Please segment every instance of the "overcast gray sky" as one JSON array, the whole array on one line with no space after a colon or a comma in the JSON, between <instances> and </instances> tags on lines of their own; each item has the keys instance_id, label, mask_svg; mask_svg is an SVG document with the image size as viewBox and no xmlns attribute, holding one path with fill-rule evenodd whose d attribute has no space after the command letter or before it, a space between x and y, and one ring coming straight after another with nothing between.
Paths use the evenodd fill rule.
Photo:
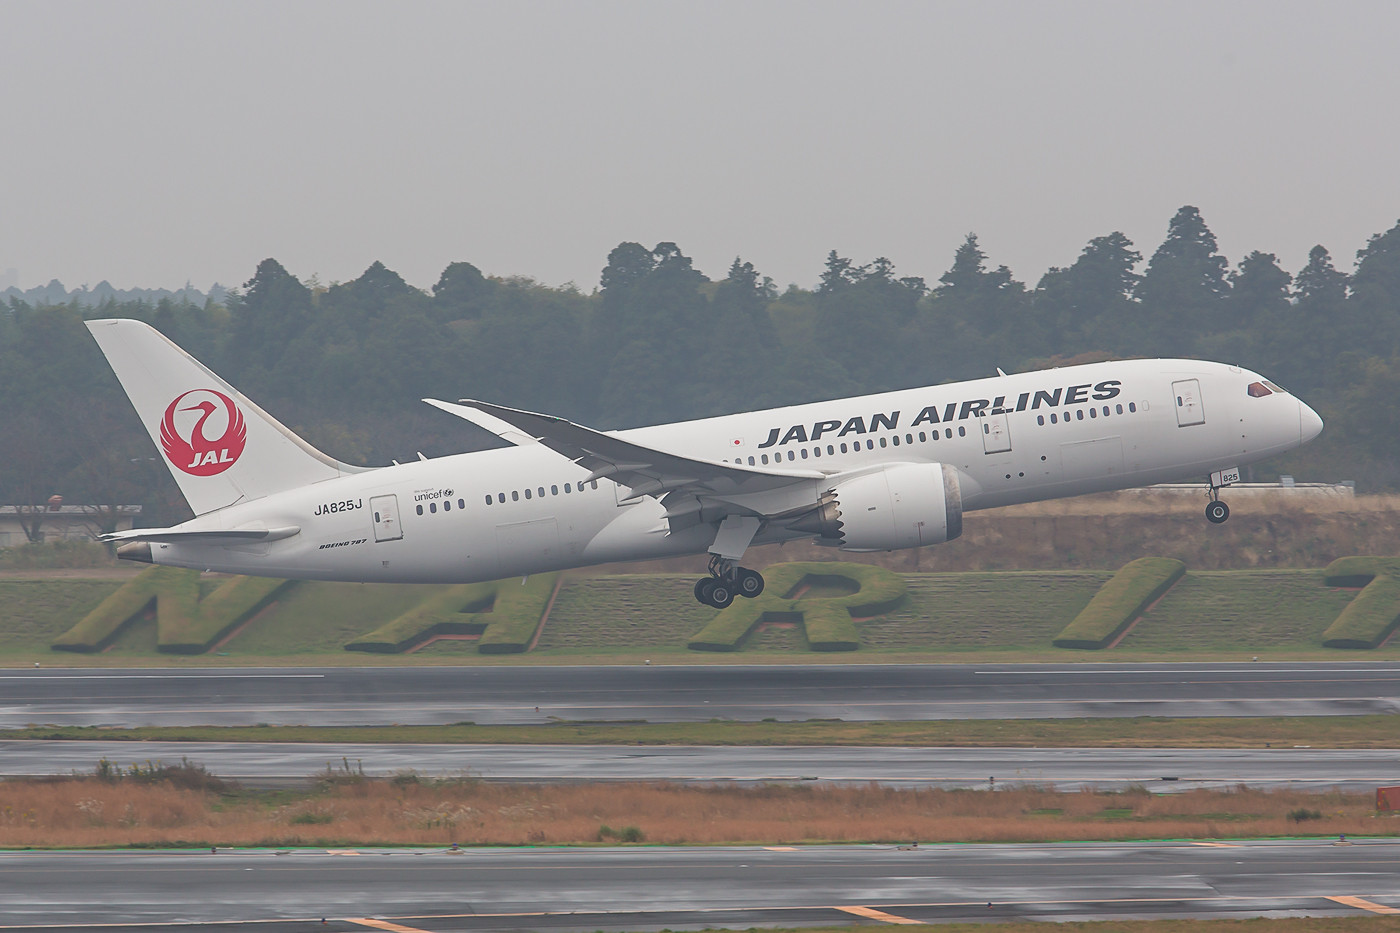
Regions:
<instances>
[{"instance_id":1,"label":"overcast gray sky","mask_svg":"<svg viewBox=\"0 0 1400 933\"><path fill-rule=\"evenodd\" d=\"M58 278L70 287L107 279L119 288L240 285L268 255L299 276L346 281L377 259L426 288L449 262L466 259L488 273L594 288L608 251L622 241L674 241L714 278L739 254L781 284L815 285L829 249L862 263L883 254L903 273L938 278L966 233L975 230L990 258L1032 285L1049 266L1070 264L1090 237L1122 229L1149 256L1179 205L1197 204L1232 263L1254 248L1275 253L1294 272L1319 241L1349 270L1356 250L1400 219L1399 4L1390 0L1214 2L515 2L0 2L0 274L16 267L22 288Z\"/></svg>"}]
</instances>

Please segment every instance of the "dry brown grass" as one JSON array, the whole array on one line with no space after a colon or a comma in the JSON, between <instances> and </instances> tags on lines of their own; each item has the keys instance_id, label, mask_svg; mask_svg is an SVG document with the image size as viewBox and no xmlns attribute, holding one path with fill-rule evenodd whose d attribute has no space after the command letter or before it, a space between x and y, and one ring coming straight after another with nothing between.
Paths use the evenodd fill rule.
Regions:
<instances>
[{"instance_id":1,"label":"dry brown grass","mask_svg":"<svg viewBox=\"0 0 1400 933\"><path fill-rule=\"evenodd\" d=\"M878 786L774 785L751 787L645 784L506 785L476 782L346 781L301 794L224 795L155 785L70 779L0 783L0 847L79 847L149 845L496 845L596 843L605 825L620 834L635 826L647 843L672 844L862 842L1001 842L1356 834L1387 835L1400 831L1400 819L1376 814L1369 794L1201 790L1157 797L1144 791L1062 793L1034 788L996 791L895 789ZM1299 809L1318 814L1300 823L1288 816Z\"/></svg>"},{"instance_id":2,"label":"dry brown grass","mask_svg":"<svg viewBox=\"0 0 1400 933\"><path fill-rule=\"evenodd\" d=\"M1358 916L1295 916L1291 918L1254 918L1235 920L1207 920L1192 918L1172 918L1161 920L1054 920L1054 926L1047 925L1046 920L995 920L995 927L982 923L923 923L898 927L904 933L1394 933L1397 921L1389 916L1362 915ZM874 933L878 930L888 933L890 926L815 926L809 927L771 929L768 933L837 933Z\"/></svg>"}]
</instances>

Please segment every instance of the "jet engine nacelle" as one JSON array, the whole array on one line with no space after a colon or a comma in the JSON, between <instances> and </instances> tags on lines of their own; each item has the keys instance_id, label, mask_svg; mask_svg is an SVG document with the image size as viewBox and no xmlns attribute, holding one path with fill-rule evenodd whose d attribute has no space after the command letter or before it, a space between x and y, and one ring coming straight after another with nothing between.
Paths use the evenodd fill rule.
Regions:
<instances>
[{"instance_id":1,"label":"jet engine nacelle","mask_svg":"<svg viewBox=\"0 0 1400 933\"><path fill-rule=\"evenodd\" d=\"M853 551L893 550L940 543L957 538L962 532L962 501L957 469L941 463L899 463L839 480L822 499L816 511L805 516L792 527L816 533L824 542Z\"/></svg>"}]
</instances>

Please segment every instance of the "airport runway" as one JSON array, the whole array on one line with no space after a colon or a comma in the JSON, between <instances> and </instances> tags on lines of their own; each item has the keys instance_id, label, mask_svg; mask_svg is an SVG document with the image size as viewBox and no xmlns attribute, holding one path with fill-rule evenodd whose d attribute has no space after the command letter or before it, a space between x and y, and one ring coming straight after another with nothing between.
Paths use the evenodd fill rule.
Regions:
<instances>
[{"instance_id":1,"label":"airport runway","mask_svg":"<svg viewBox=\"0 0 1400 933\"><path fill-rule=\"evenodd\" d=\"M609 781L741 782L746 783L812 781L856 783L874 781L894 786L981 787L1033 784L1071 790L1087 787L1118 789L1139 784L1159 793L1235 785L1369 791L1378 785L1400 784L1400 750L1262 749L1001 748L621 746L415 745L142 742L0 741L0 777L87 773L103 758L123 766L150 761L177 763L185 757L219 776L255 785L305 781L316 772L349 767L377 777L410 770L426 776L468 775L485 780L528 782Z\"/></svg>"},{"instance_id":2,"label":"airport runway","mask_svg":"<svg viewBox=\"0 0 1400 933\"><path fill-rule=\"evenodd\" d=\"M779 719L908 720L1077 717L1345 715L1400 712L1400 662L1352 662L1012 665L736 665L563 667L556 666L269 669L16 669L0 671L0 729L36 724L108 725L112 726L292 724L349 725L545 722L555 720L638 720L652 722Z\"/></svg>"},{"instance_id":3,"label":"airport runway","mask_svg":"<svg viewBox=\"0 0 1400 933\"><path fill-rule=\"evenodd\" d=\"M1345 846L1323 841L927 846L861 846L584 849L376 850L233 850L173 853L0 853L0 925L7 929L47 923L67 930L155 924L257 924L257 931L364 931L646 930L732 926L1008 919L1071 920L1140 917L1338 916L1400 913L1400 841L1358 840Z\"/></svg>"}]
</instances>

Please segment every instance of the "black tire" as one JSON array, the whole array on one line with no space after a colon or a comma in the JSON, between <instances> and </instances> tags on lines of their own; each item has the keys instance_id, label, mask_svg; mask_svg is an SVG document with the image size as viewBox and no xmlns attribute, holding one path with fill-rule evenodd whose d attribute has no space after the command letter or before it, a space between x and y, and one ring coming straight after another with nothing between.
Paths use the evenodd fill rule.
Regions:
<instances>
[{"instance_id":1,"label":"black tire","mask_svg":"<svg viewBox=\"0 0 1400 933\"><path fill-rule=\"evenodd\" d=\"M1218 524L1225 522L1228 519L1230 510L1227 504L1217 500L1209 503L1206 508L1206 517L1211 523Z\"/></svg>"},{"instance_id":2,"label":"black tire","mask_svg":"<svg viewBox=\"0 0 1400 933\"><path fill-rule=\"evenodd\" d=\"M761 574L752 570L740 568L736 583L736 588L739 595L746 598L754 598L761 594L765 587L765 580Z\"/></svg>"},{"instance_id":3,"label":"black tire","mask_svg":"<svg viewBox=\"0 0 1400 933\"><path fill-rule=\"evenodd\" d=\"M731 585L721 580L715 580L713 585L709 590L707 603L717 609L723 610L733 603L735 596L735 592Z\"/></svg>"},{"instance_id":4,"label":"black tire","mask_svg":"<svg viewBox=\"0 0 1400 933\"><path fill-rule=\"evenodd\" d=\"M713 578L709 577L705 577L698 580L694 587L694 597L701 603L705 605L712 605L710 595L717 581Z\"/></svg>"}]
</instances>

